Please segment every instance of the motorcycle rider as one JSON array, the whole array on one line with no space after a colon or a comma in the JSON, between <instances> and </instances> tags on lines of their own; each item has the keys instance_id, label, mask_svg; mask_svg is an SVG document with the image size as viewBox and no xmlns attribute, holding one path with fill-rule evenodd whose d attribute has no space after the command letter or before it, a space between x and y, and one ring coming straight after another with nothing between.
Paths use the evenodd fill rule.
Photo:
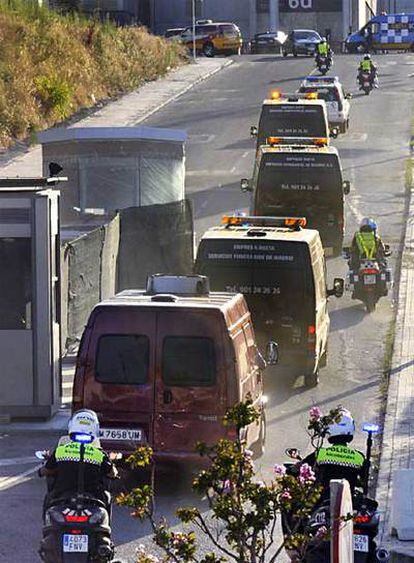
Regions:
<instances>
[{"instance_id":1,"label":"motorcycle rider","mask_svg":"<svg viewBox=\"0 0 414 563\"><path fill-rule=\"evenodd\" d=\"M359 231L354 234L351 246L351 253L350 266L352 270L358 271L361 259L377 260L382 268L386 268L385 251L385 247L380 237L377 233L377 223L371 218L363 218L360 225Z\"/></svg>"},{"instance_id":2,"label":"motorcycle rider","mask_svg":"<svg viewBox=\"0 0 414 563\"><path fill-rule=\"evenodd\" d=\"M355 423L350 411L342 407L340 421L330 424L327 430L327 435L330 446L326 448L323 447L311 454L301 461L301 464L307 463L314 469L317 480L324 488L323 497L329 496L329 484L331 479L345 479L349 482L352 494L354 493L356 487L362 487L367 475L369 468L364 454L348 445L353 440L355 431Z\"/></svg>"},{"instance_id":3,"label":"motorcycle rider","mask_svg":"<svg viewBox=\"0 0 414 563\"><path fill-rule=\"evenodd\" d=\"M106 487L106 479L114 479L117 475L117 470L105 452L101 449L99 439L99 421L95 412L88 409L82 409L74 414L71 418L68 425L68 436L63 436L55 449L48 458L45 464L39 471L39 477L48 477L48 490L44 502L44 513L57 499L68 498L77 492L78 486L79 464L81 460L81 444L75 440L76 434L87 434L92 438L92 442L84 445L84 492L104 502L110 516L111 496Z\"/></svg>"},{"instance_id":4,"label":"motorcycle rider","mask_svg":"<svg viewBox=\"0 0 414 563\"><path fill-rule=\"evenodd\" d=\"M317 64L318 64L320 60L326 58L330 60L331 62L332 58L332 52L327 40L324 36L318 44L317 43L316 52L316 56L315 60Z\"/></svg>"},{"instance_id":5,"label":"motorcycle rider","mask_svg":"<svg viewBox=\"0 0 414 563\"><path fill-rule=\"evenodd\" d=\"M363 73L370 73L371 79L373 82L375 88L378 88L378 77L377 73L378 69L376 65L373 61L370 54L365 54L363 59L360 63L358 69L358 81L361 86L362 82L362 77Z\"/></svg>"}]
</instances>

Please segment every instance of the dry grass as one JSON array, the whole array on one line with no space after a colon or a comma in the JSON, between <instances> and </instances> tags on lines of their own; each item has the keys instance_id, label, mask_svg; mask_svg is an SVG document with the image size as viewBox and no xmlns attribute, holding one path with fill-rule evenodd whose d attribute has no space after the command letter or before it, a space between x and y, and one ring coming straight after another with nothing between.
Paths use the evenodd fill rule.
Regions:
<instances>
[{"instance_id":1,"label":"dry grass","mask_svg":"<svg viewBox=\"0 0 414 563\"><path fill-rule=\"evenodd\" d=\"M30 0L0 0L0 146L6 146L16 139L24 138L36 131L52 125L68 117L81 108L92 106L98 101L136 88L145 82L156 79L183 60L182 48L150 34L143 28L117 28L112 25L93 22L78 16L62 16L48 10L31 7Z\"/></svg>"}]
</instances>

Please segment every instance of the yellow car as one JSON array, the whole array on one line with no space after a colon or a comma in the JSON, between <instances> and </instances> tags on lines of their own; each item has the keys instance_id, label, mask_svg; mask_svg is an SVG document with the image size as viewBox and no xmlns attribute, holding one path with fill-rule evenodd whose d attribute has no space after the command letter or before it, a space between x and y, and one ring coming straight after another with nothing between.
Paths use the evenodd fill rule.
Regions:
<instances>
[{"instance_id":1,"label":"yellow car","mask_svg":"<svg viewBox=\"0 0 414 563\"><path fill-rule=\"evenodd\" d=\"M216 23L210 22L201 24L197 23L195 29L196 49L198 53L202 53L208 57L212 57L218 54L240 54L243 42L240 30L234 23ZM191 50L193 47L193 28L190 26L185 29L181 35L181 42Z\"/></svg>"}]
</instances>

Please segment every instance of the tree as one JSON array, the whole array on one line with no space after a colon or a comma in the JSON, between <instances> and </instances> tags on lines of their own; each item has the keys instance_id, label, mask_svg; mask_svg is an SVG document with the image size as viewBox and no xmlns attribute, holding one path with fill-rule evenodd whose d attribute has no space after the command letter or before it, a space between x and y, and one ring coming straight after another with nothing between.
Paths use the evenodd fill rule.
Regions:
<instances>
[{"instance_id":1,"label":"tree","mask_svg":"<svg viewBox=\"0 0 414 563\"><path fill-rule=\"evenodd\" d=\"M209 458L208 468L199 472L193 483L193 490L207 500L211 518L194 507L179 508L176 513L183 524L192 526L191 531L173 532L164 519L157 520L154 511L154 489L153 482L118 496L118 505L132 507L132 516L139 519L149 518L154 532L154 541L165 552L165 561L179 563L218 563L224 561L233 561L239 563L274 563L284 548L295 550L301 559L311 543L324 540L329 536L329 530L324 527L317 537L311 535L306 526L308 519L321 496L322 488L318 485L312 468L306 464L299 465L296 471L287 471L285 466L275 465L274 478L269 484L256 479L252 452L248 450L242 437L246 428L259 419L260 414L250 399L230 409L223 420L224 425L235 427L237 434L237 440L220 439L213 447L200 442L195 446L200 456ZM316 449L320 448L328 425L339 418L339 408L331 411L325 417L315 406L310 412L308 430L312 443ZM151 465L152 450L146 446L138 448L127 460L133 470ZM204 555L198 553L196 531L207 537L215 551ZM275 545L275 529L279 512L283 515L284 531L285 536L280 545ZM141 546L137 561L141 563L154 563L154 557ZM212 525L212 521L220 523L218 527Z\"/></svg>"}]
</instances>

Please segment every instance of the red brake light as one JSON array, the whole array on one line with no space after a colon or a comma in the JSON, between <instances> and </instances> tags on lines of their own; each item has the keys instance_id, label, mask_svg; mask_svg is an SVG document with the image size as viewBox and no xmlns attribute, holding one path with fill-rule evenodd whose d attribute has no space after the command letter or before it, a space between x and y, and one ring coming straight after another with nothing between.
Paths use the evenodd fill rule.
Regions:
<instances>
[{"instance_id":1,"label":"red brake light","mask_svg":"<svg viewBox=\"0 0 414 563\"><path fill-rule=\"evenodd\" d=\"M309 325L308 328L308 335L314 335L316 332L316 327L313 325Z\"/></svg>"},{"instance_id":2,"label":"red brake light","mask_svg":"<svg viewBox=\"0 0 414 563\"><path fill-rule=\"evenodd\" d=\"M377 274L378 272L378 270L376 269L365 269L360 273L365 274Z\"/></svg>"},{"instance_id":3,"label":"red brake light","mask_svg":"<svg viewBox=\"0 0 414 563\"><path fill-rule=\"evenodd\" d=\"M77 530L74 529L70 530L70 533L76 535L81 534L82 532L81 530Z\"/></svg>"},{"instance_id":4,"label":"red brake light","mask_svg":"<svg viewBox=\"0 0 414 563\"><path fill-rule=\"evenodd\" d=\"M367 523L371 521L371 516L369 515L358 515L354 518L354 522L357 523L361 524L362 523Z\"/></svg>"},{"instance_id":5,"label":"red brake light","mask_svg":"<svg viewBox=\"0 0 414 563\"><path fill-rule=\"evenodd\" d=\"M65 515L65 519L67 522L78 523L84 523L88 521L89 520L89 516L73 515Z\"/></svg>"}]
</instances>

